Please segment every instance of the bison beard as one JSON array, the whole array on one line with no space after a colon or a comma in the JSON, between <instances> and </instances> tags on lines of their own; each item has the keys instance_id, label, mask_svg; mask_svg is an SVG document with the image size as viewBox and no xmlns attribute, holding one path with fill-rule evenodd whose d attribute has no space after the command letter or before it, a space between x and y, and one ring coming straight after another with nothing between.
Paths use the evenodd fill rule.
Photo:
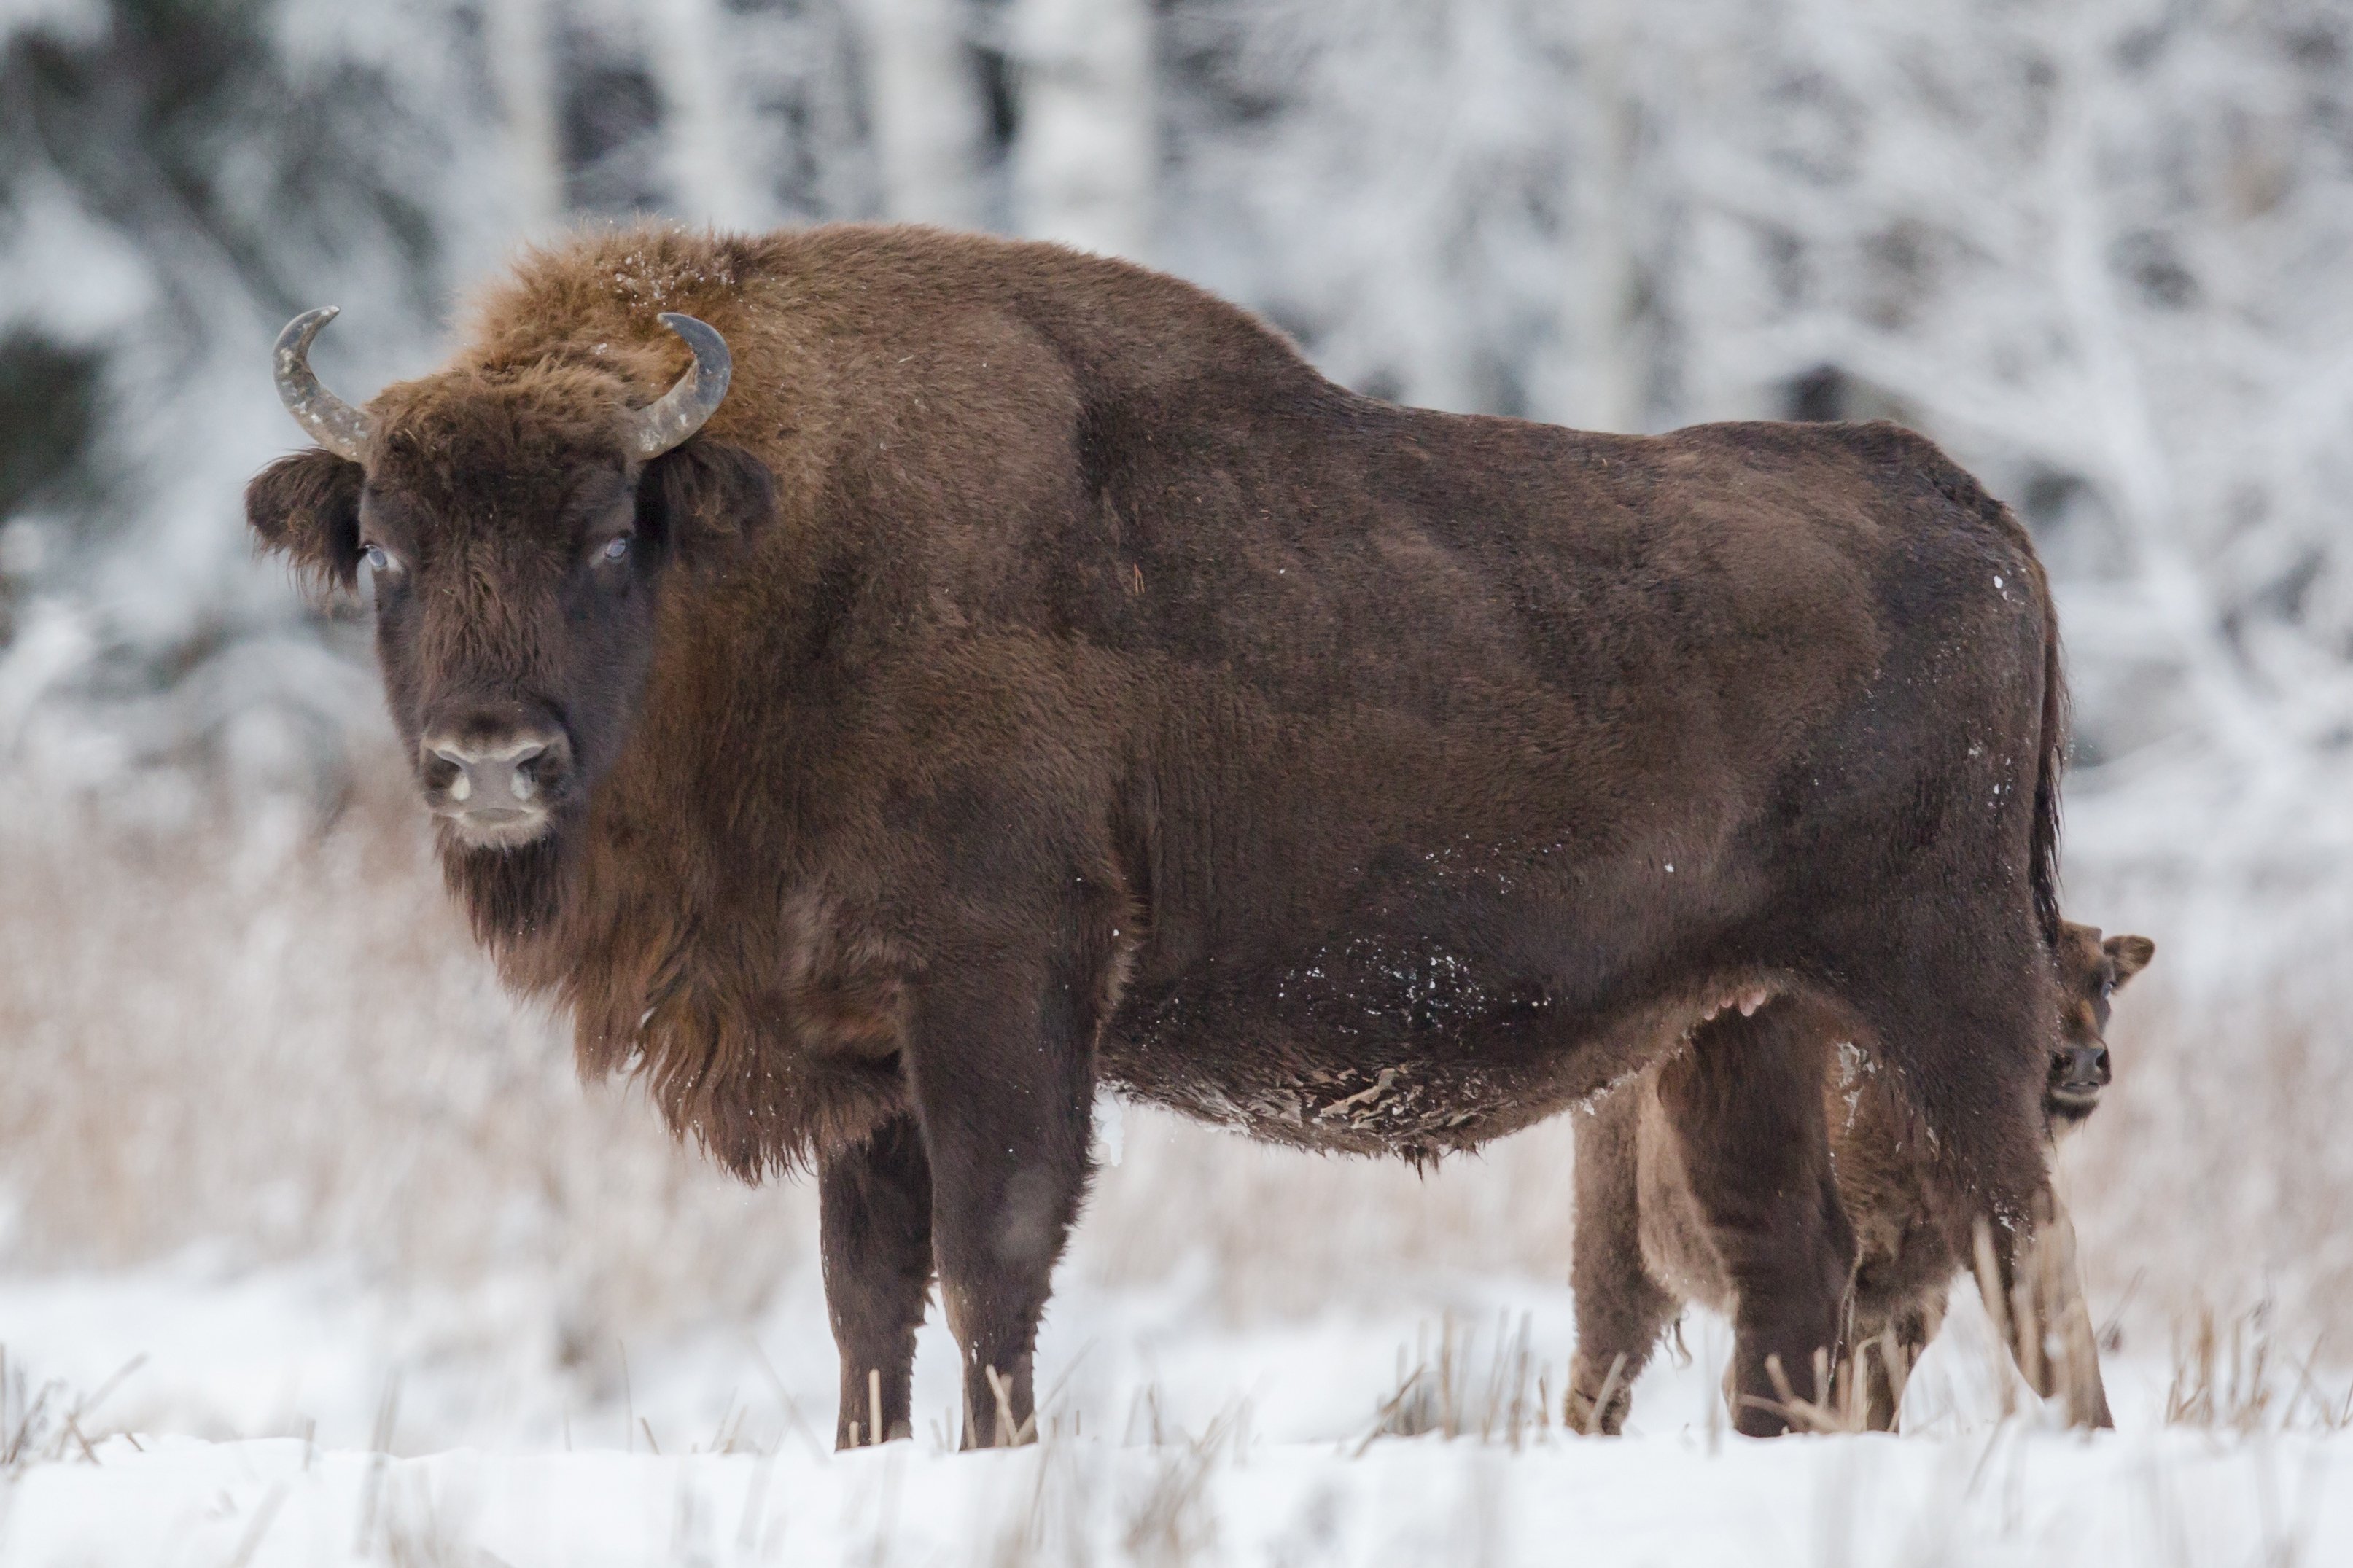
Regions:
<instances>
[{"instance_id":1,"label":"bison beard","mask_svg":"<svg viewBox=\"0 0 2353 1568\"><path fill-rule=\"evenodd\" d=\"M1440 1156L1548 1117L1643 1067L1714 1017L1688 1101L1730 1161L1705 1185L1735 1223L1773 1172L1820 1169L1820 1120L1785 1089L1830 1030L1873 1044L1916 1101L1949 1182L2000 1212L2021 1215L2042 1179L2036 1106L2054 1016L2049 977L2061 694L2044 577L2014 519L1923 439L1892 426L1730 425L1636 438L1396 407L1334 387L1254 319L1170 278L1050 247L855 226L744 239L650 229L584 237L530 259L487 302L448 367L350 410L280 353L290 404L332 444L265 470L247 497L258 535L325 584L375 572L385 689L443 831L444 868L509 984L570 1009L584 1070L642 1069L670 1123L745 1176L815 1163L848 1439L904 1429L913 1333L934 1276L965 1359L968 1442L1020 1436L1031 1416L1031 1351L1051 1271L1086 1184L1090 1103L1098 1082L1306 1149ZM1833 1202L1794 1201L1771 1218L1803 1266L1757 1268L1739 1366L1831 1345L1848 1237ZM469 770L491 768L486 792L539 815L478 831Z\"/></svg>"}]
</instances>

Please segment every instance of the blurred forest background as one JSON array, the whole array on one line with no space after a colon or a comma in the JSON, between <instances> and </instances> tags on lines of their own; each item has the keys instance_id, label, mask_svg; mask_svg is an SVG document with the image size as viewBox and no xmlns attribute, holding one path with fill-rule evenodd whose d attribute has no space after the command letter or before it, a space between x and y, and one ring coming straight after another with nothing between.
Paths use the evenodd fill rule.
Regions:
<instances>
[{"instance_id":1,"label":"blurred forest background","mask_svg":"<svg viewBox=\"0 0 2353 1568\"><path fill-rule=\"evenodd\" d=\"M643 1105L575 1086L556 1029L503 1001L442 900L390 747L359 618L309 609L246 542L238 495L250 472L299 440L269 386L268 343L298 309L343 306L315 362L349 398L436 363L462 296L532 239L644 213L738 228L897 217L1059 239L1166 268L1261 311L1342 383L1398 400L1632 431L1724 417L1900 418L1941 441L2029 521L2056 578L2077 701L2065 867L2071 915L2158 939L2157 967L2117 1007L2117 1087L2066 1160L2099 1315L2160 1326L2200 1299L2322 1334L2353 1322L2353 6L2345 0L4 0L0 45L0 1276L144 1268L199 1255L216 1271L329 1258L372 1289L470 1300L445 1344L510 1331L523 1362L608 1390L614 1343L748 1320L814 1288L813 1199L801 1188L745 1194L669 1149ZM1566 1277L1567 1131L1546 1129L1433 1177L1270 1152L1133 1111L1070 1268L1109 1286L1185 1276L1229 1316L1281 1317L1455 1273Z\"/></svg>"}]
</instances>

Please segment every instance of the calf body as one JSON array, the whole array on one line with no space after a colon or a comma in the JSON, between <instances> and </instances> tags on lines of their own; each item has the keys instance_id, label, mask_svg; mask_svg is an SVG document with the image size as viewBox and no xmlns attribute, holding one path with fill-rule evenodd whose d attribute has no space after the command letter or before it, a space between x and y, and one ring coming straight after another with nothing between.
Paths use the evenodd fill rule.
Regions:
<instances>
[{"instance_id":1,"label":"calf body","mask_svg":"<svg viewBox=\"0 0 2353 1568\"><path fill-rule=\"evenodd\" d=\"M1665 1328L1694 1300L1734 1318L1743 1348L1765 1342L1746 1327L1761 1293L1767 1309L1788 1297L1771 1271L1821 1267L1820 1237L1852 1237L1834 1288L1847 1300L1846 1335L1867 1425L1893 1430L1905 1374L1941 1325L1951 1279L1977 1267L1975 1237L1985 1211L1938 1170L1916 1110L1869 1058L1850 1046L1829 1047L1823 1026L1786 1031L1796 1046L1764 1057L1752 1038L1725 1055L1740 1029L1722 1019L1696 1032L1688 1046L1597 1101L1577 1138L1577 1233L1572 1272L1579 1327L1567 1403L1573 1426L1614 1435L1630 1410L1630 1390ZM2011 1347L2040 1394L2065 1393L2074 1424L2111 1426L2074 1259L2072 1225L2054 1194L2044 1192L2026 1232L2012 1225L1987 1228L2003 1300L1989 1303L1999 1322L2013 1310L2012 1283L2022 1253L2033 1252L2034 1279ZM2063 1136L2090 1115L2110 1077L2105 1031L2112 993L2147 964L2155 947L2143 936L2101 938L2096 929L2067 922L2056 952L2061 1012L2044 1101L2051 1132ZM1710 1094L1774 1095L1820 1135L1784 1139L1778 1166L1769 1151L1742 1149L1724 1133ZM1783 1361L1790 1394L1820 1400L1809 1363ZM1728 1384L1743 1391L1772 1380L1736 1364ZM1746 1208L1715 1191L1728 1181L1742 1189Z\"/></svg>"},{"instance_id":2,"label":"calf body","mask_svg":"<svg viewBox=\"0 0 2353 1568\"><path fill-rule=\"evenodd\" d=\"M1636 438L1397 407L1333 386L1261 322L1170 278L1055 248L900 228L842 227L742 240L646 230L585 238L530 260L486 304L448 367L328 418L313 388L288 399L332 447L275 465L248 492L255 529L327 579L374 569L388 700L441 825L443 868L511 985L570 1010L584 1069L638 1068L671 1124L744 1175L816 1163L849 1431L903 1426L913 1321L935 1269L981 1441L1029 1419L1031 1346L1053 1264L1082 1196L1097 1083L1304 1148L1428 1158L1527 1126L1644 1066L1730 994L1755 990L1884 1045L1962 1187L2019 1210L2036 1188L2061 697L2049 595L2023 531L1930 444L1893 426L1729 425ZM1817 1269L1758 1323L1779 1351L1827 1342L1836 1309ZM1761 1151L1813 1132L1734 1092L1713 1100L1725 1136ZM733 383L699 339L695 373L657 311L724 339ZM699 426L645 406L709 399L730 388ZM477 811L477 768L500 769L501 813Z\"/></svg>"}]
</instances>

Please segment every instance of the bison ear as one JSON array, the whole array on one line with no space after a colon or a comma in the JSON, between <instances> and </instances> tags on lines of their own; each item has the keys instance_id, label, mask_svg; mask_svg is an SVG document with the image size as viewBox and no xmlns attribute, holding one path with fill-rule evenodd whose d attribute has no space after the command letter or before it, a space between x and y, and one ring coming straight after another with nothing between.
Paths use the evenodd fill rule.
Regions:
<instances>
[{"instance_id":1,"label":"bison ear","mask_svg":"<svg viewBox=\"0 0 2353 1568\"><path fill-rule=\"evenodd\" d=\"M2122 934L2107 939L2103 944L2103 951L2115 967L2115 986L2119 989L2132 977L2143 970L2154 957L2155 944L2151 939L2137 934Z\"/></svg>"},{"instance_id":2,"label":"bison ear","mask_svg":"<svg viewBox=\"0 0 2353 1568\"><path fill-rule=\"evenodd\" d=\"M360 558L358 512L364 473L360 464L315 447L283 458L267 467L249 482L245 494L247 519L263 550L282 553L311 584L322 588L355 589Z\"/></svg>"},{"instance_id":3,"label":"bison ear","mask_svg":"<svg viewBox=\"0 0 2353 1568\"><path fill-rule=\"evenodd\" d=\"M767 522L775 508L775 479L768 467L748 450L727 443L698 437L648 463L638 490L638 528L689 563L715 554L730 542L751 536Z\"/></svg>"}]
</instances>

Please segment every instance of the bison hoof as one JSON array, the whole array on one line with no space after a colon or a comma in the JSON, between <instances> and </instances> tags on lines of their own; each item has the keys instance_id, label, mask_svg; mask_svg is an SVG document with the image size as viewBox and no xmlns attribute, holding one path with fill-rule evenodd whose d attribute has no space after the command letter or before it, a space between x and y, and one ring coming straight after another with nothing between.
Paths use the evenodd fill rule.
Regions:
<instances>
[{"instance_id":1,"label":"bison hoof","mask_svg":"<svg viewBox=\"0 0 2353 1568\"><path fill-rule=\"evenodd\" d=\"M1619 1436L1630 1409L1630 1390L1621 1387L1611 1392L1606 1403L1597 1403L1597 1396L1572 1385L1567 1392L1564 1402L1564 1423L1570 1432L1590 1436Z\"/></svg>"}]
</instances>

